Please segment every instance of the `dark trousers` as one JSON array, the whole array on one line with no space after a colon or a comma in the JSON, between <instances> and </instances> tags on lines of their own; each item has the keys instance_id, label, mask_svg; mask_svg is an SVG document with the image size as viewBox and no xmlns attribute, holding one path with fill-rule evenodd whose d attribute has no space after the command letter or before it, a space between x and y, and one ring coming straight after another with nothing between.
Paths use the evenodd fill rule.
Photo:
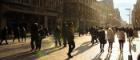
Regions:
<instances>
[{"instance_id":1,"label":"dark trousers","mask_svg":"<svg viewBox=\"0 0 140 60\"><path fill-rule=\"evenodd\" d=\"M63 45L66 46L67 44L67 38L65 37L63 37Z\"/></svg>"},{"instance_id":2,"label":"dark trousers","mask_svg":"<svg viewBox=\"0 0 140 60\"><path fill-rule=\"evenodd\" d=\"M36 45L35 40L31 40L31 49L34 50Z\"/></svg>"},{"instance_id":3,"label":"dark trousers","mask_svg":"<svg viewBox=\"0 0 140 60\"><path fill-rule=\"evenodd\" d=\"M105 44L100 43L100 50L104 50L104 48Z\"/></svg>"},{"instance_id":4,"label":"dark trousers","mask_svg":"<svg viewBox=\"0 0 140 60\"><path fill-rule=\"evenodd\" d=\"M7 45L8 43L7 39L1 39L0 43L1 45L4 40Z\"/></svg>"},{"instance_id":5,"label":"dark trousers","mask_svg":"<svg viewBox=\"0 0 140 60\"><path fill-rule=\"evenodd\" d=\"M56 37L55 40L55 46L58 46L58 43L60 47L61 46L61 42L60 38Z\"/></svg>"},{"instance_id":6,"label":"dark trousers","mask_svg":"<svg viewBox=\"0 0 140 60\"><path fill-rule=\"evenodd\" d=\"M92 36L91 42L93 45L95 40L97 44L97 41L98 43L97 38L96 36Z\"/></svg>"},{"instance_id":7,"label":"dark trousers","mask_svg":"<svg viewBox=\"0 0 140 60\"><path fill-rule=\"evenodd\" d=\"M72 55L71 54L75 47L75 42L71 40L72 41L68 42L69 49L68 54L68 55Z\"/></svg>"},{"instance_id":8,"label":"dark trousers","mask_svg":"<svg viewBox=\"0 0 140 60\"><path fill-rule=\"evenodd\" d=\"M14 42L16 38L18 38L18 42L20 42L20 36L14 36L13 41Z\"/></svg>"},{"instance_id":9,"label":"dark trousers","mask_svg":"<svg viewBox=\"0 0 140 60\"><path fill-rule=\"evenodd\" d=\"M32 50L37 49L38 49L39 44L39 40L35 39L31 39L31 48Z\"/></svg>"},{"instance_id":10,"label":"dark trousers","mask_svg":"<svg viewBox=\"0 0 140 60\"><path fill-rule=\"evenodd\" d=\"M42 43L42 39L40 39L37 44L37 49L39 49L40 51Z\"/></svg>"}]
</instances>

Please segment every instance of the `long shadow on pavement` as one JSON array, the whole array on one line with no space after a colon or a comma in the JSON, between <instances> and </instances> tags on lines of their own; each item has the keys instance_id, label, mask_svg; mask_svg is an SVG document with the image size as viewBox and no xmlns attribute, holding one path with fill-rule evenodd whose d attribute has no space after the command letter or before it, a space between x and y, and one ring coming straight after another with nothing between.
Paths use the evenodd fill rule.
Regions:
<instances>
[{"instance_id":1,"label":"long shadow on pavement","mask_svg":"<svg viewBox=\"0 0 140 60\"><path fill-rule=\"evenodd\" d=\"M123 53L124 52L120 52L118 59L119 60L124 60Z\"/></svg>"},{"instance_id":2,"label":"long shadow on pavement","mask_svg":"<svg viewBox=\"0 0 140 60\"><path fill-rule=\"evenodd\" d=\"M107 56L106 56L105 60L110 60L111 54L111 52L108 52Z\"/></svg>"},{"instance_id":3,"label":"long shadow on pavement","mask_svg":"<svg viewBox=\"0 0 140 60\"><path fill-rule=\"evenodd\" d=\"M100 58L103 52L101 52L97 54L92 60L103 60Z\"/></svg>"},{"instance_id":4,"label":"long shadow on pavement","mask_svg":"<svg viewBox=\"0 0 140 60\"><path fill-rule=\"evenodd\" d=\"M89 41L87 42L86 42L81 45L79 45L81 46L77 48L76 47L75 52L77 52L77 53L73 55L76 56L86 51L92 47L92 45L89 45L92 43Z\"/></svg>"},{"instance_id":5,"label":"long shadow on pavement","mask_svg":"<svg viewBox=\"0 0 140 60\"><path fill-rule=\"evenodd\" d=\"M29 51L20 53L13 55L1 58L0 59L1 60L34 60L40 57L48 55L52 53L60 50L64 48L57 47L59 48L52 47L52 48L47 49L40 51L33 52Z\"/></svg>"}]
</instances>

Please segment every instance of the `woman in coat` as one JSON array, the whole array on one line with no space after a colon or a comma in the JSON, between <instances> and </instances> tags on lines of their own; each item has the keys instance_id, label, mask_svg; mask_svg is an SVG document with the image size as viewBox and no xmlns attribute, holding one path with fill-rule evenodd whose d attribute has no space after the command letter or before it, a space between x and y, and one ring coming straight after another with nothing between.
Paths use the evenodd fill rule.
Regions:
<instances>
[{"instance_id":1,"label":"woman in coat","mask_svg":"<svg viewBox=\"0 0 140 60\"><path fill-rule=\"evenodd\" d=\"M120 47L120 52L123 52L123 48L125 40L125 31L124 33L123 29L119 28L118 33L117 31L117 36L119 41Z\"/></svg>"},{"instance_id":2,"label":"woman in coat","mask_svg":"<svg viewBox=\"0 0 140 60\"><path fill-rule=\"evenodd\" d=\"M108 28L107 31L107 38L109 45L108 50L109 51L107 52L112 51L112 47L114 40L114 30L113 32L112 28Z\"/></svg>"}]
</instances>

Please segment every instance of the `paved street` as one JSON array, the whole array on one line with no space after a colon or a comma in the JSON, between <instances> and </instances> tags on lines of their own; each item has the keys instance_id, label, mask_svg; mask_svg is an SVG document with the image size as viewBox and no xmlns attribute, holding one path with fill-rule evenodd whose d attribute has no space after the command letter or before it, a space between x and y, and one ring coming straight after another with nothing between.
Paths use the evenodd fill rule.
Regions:
<instances>
[{"instance_id":1,"label":"paved street","mask_svg":"<svg viewBox=\"0 0 140 60\"><path fill-rule=\"evenodd\" d=\"M49 42L53 42L52 39L53 41L52 37L50 37L45 39L44 38L42 51L38 52L31 53L30 51L30 47L29 42L30 44L30 40L28 37L28 41L25 43L17 43L17 42L13 44L12 45L12 41L10 45L6 45L0 46L1 50L0 48L0 60L66 60L67 58L67 54L66 56L68 48L64 48L58 47L59 48L54 48L54 44L48 44L48 40ZM75 37L76 47L73 53L74 57L71 59L69 60L128 60L128 54L129 56L128 48L129 50L128 43L128 42L125 43L124 48L123 54L120 54L119 48L119 44L117 38L115 38L115 43L113 45L113 49L112 53L108 53L108 42L105 46L105 52L101 53L100 54L99 44L97 44L93 46L92 47L90 42L91 38L90 35L86 35L79 37L77 36ZM136 43L136 51L135 53L132 49L133 60L136 60L137 56L140 52L140 46L139 42L140 44L140 40L139 38L135 38L133 42L135 45ZM52 41L49 41L50 40Z\"/></svg>"}]
</instances>

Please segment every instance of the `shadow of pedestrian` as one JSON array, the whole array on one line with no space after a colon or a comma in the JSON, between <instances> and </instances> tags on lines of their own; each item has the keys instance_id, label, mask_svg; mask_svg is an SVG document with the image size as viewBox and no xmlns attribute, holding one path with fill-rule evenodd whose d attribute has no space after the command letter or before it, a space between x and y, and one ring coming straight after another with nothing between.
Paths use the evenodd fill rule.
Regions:
<instances>
[{"instance_id":1,"label":"shadow of pedestrian","mask_svg":"<svg viewBox=\"0 0 140 60\"><path fill-rule=\"evenodd\" d=\"M0 60L24 60L21 58L25 57L29 59L35 59L31 57L33 54L33 52L29 51L25 52L24 52L16 54L11 56L7 56L2 58L0 58ZM29 57L31 58L28 58Z\"/></svg>"},{"instance_id":2,"label":"shadow of pedestrian","mask_svg":"<svg viewBox=\"0 0 140 60\"><path fill-rule=\"evenodd\" d=\"M124 60L123 56L123 52L120 52L118 59L119 60Z\"/></svg>"},{"instance_id":3,"label":"shadow of pedestrian","mask_svg":"<svg viewBox=\"0 0 140 60\"><path fill-rule=\"evenodd\" d=\"M95 56L92 60L103 60L100 58L103 52L101 52Z\"/></svg>"},{"instance_id":4,"label":"shadow of pedestrian","mask_svg":"<svg viewBox=\"0 0 140 60\"><path fill-rule=\"evenodd\" d=\"M57 48L54 47L40 51L36 51L34 52L28 51L24 52L13 55L8 56L1 58L0 59L1 60L34 60L43 56L44 56L48 55L52 53L60 50L64 48L59 47Z\"/></svg>"},{"instance_id":5,"label":"shadow of pedestrian","mask_svg":"<svg viewBox=\"0 0 140 60\"><path fill-rule=\"evenodd\" d=\"M62 47L54 47L50 48L47 49L41 51L45 53L48 55L52 53L63 49Z\"/></svg>"},{"instance_id":6,"label":"shadow of pedestrian","mask_svg":"<svg viewBox=\"0 0 140 60\"><path fill-rule=\"evenodd\" d=\"M89 42L86 42L81 45L79 45L81 46L77 48L76 47L75 52L77 52L77 53L73 55L76 56L86 51L92 47L92 45L89 45L92 43L88 41Z\"/></svg>"},{"instance_id":7,"label":"shadow of pedestrian","mask_svg":"<svg viewBox=\"0 0 140 60\"><path fill-rule=\"evenodd\" d=\"M111 54L111 52L108 52L107 56L106 56L105 60L110 60Z\"/></svg>"}]
</instances>

